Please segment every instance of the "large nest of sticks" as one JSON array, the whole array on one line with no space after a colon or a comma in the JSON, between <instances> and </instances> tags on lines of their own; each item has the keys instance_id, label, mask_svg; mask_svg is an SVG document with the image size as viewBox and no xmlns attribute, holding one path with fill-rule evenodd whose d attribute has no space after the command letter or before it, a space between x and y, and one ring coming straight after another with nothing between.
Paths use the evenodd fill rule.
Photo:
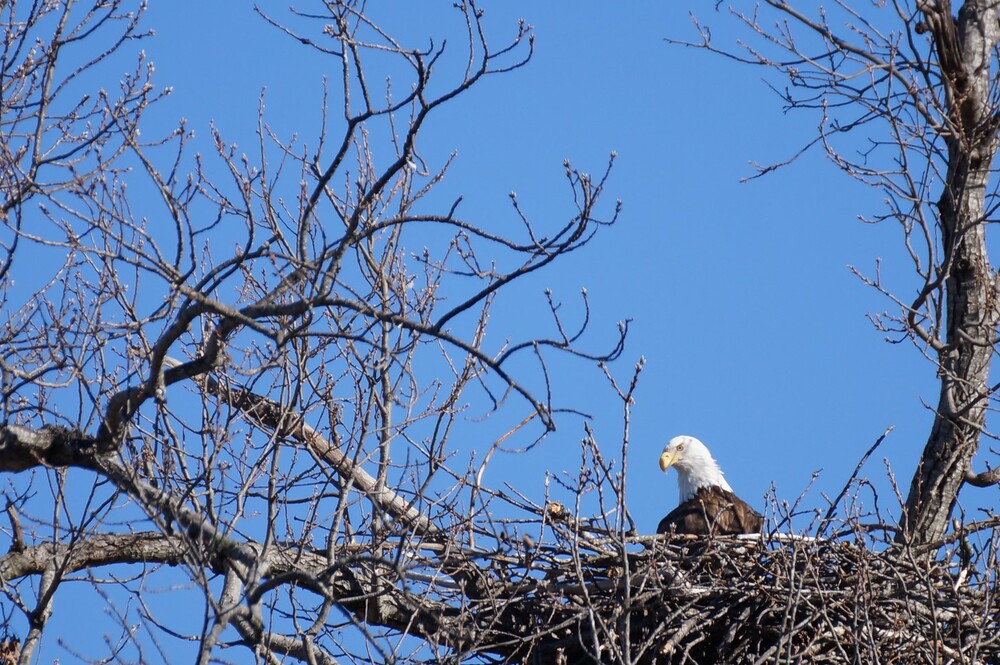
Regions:
<instances>
[{"instance_id":1,"label":"large nest of sticks","mask_svg":"<svg viewBox=\"0 0 1000 665\"><path fill-rule=\"evenodd\" d=\"M507 632L511 638L507 662L556 663L685 663L702 665L720 663L1000 663L1000 631L997 594L997 537L995 531L980 550L956 547L941 558L918 557L904 548L875 552L862 543L790 537L683 538L645 537L623 541L636 551L578 556L539 553L546 560L544 579L521 579L495 613L475 613L497 635Z\"/></svg>"}]
</instances>

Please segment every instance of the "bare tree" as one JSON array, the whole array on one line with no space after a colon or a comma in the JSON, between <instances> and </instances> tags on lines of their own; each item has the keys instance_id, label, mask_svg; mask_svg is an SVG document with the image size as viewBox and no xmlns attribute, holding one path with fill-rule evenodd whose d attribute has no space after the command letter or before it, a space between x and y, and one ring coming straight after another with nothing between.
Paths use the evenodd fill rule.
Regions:
<instances>
[{"instance_id":1,"label":"bare tree","mask_svg":"<svg viewBox=\"0 0 1000 665\"><path fill-rule=\"evenodd\" d=\"M248 647L261 661L276 662L283 655L312 663L395 659L445 648L457 660L476 653L514 653L518 628L496 605L500 583L513 584L509 572L490 572L507 560L528 556L515 524L499 525L498 503L546 520L550 508L482 485L483 469L510 436L529 446L553 429L562 412L545 372L550 355L561 352L595 366L619 356L627 329L624 323L612 348L592 353L577 346L588 320L584 293L580 321L564 320L555 294L548 297L552 320L526 339L489 322L492 305L508 286L586 245L618 216L618 203L602 204L611 162L594 178L565 164L567 213L563 221L535 220L513 195L506 223L492 226L463 216L461 202L433 194L450 166L425 162L417 141L428 118L486 79L517 70L532 58L532 34L523 22L497 47L475 2L457 3L466 43L403 44L381 29L356 2L319 2L278 19L260 8L260 18L338 65L323 108L313 109L324 130L304 142L277 135L261 112L256 146L245 152L218 127L201 144L184 122L161 138L143 131L147 110L168 92L151 81L141 1L88 2L0 2L4 32L0 105L0 300L4 314L0 329L0 452L10 549L0 560L3 626L20 633L20 663L35 661L55 615L67 583L84 581L121 624L122 637L99 654L65 647L84 660L172 658L168 638L197 645L197 662L208 663L230 646ZM180 580L201 597L183 617L156 609L151 590ZM473 460L455 453L485 417L497 423Z\"/></svg>"},{"instance_id":2,"label":"bare tree","mask_svg":"<svg viewBox=\"0 0 1000 665\"><path fill-rule=\"evenodd\" d=\"M538 220L513 196L504 224L468 217L442 190L451 162L430 163L419 150L426 122L473 87L526 65L533 53L530 28L520 23L497 46L492 25L473 1L453 8L463 39L407 45L380 28L364 3L323 1L275 17L260 8L259 19L337 65L336 83L325 82L321 132L304 139L282 137L261 110L252 151L232 142L220 125L203 142L183 123L161 137L150 134L147 111L169 92L153 84L142 2L0 1L4 38L0 78L0 391L5 553L0 554L0 663L26 663L58 657L93 662L215 661L568 663L997 662L997 520L966 524L941 539L917 483L904 531L916 541L945 546L940 558L883 557L885 516L857 509L851 482L810 529L832 538L819 540L775 533L798 509L774 498L765 537L678 540L636 534L625 503L632 403L643 362L623 381L608 365L622 353L627 324L607 350L581 346L590 319L585 292L574 321L554 293L547 294L551 319L530 333L490 316L511 285L583 247L618 218L620 204L604 202L611 162L593 177L566 164L566 219ZM780 2L773 4L837 48L795 66L753 54L748 60L782 68L815 99L788 98L795 105L866 109L856 125L877 121L893 132L899 157L920 156L920 172L904 161L894 170L860 169L820 137L838 162L889 191L892 216L904 224L926 291L881 326L910 334L941 362L949 437L966 436L985 421L992 391L980 384L992 353L992 306L974 305L975 258L994 199L969 187L989 180L977 131L956 132L986 117L966 100L984 84L943 78L932 41L908 61L891 48L856 50ZM485 482L486 470L505 448L535 446L560 422L579 422L554 391L556 356L593 367L621 408L621 436L611 454L585 425L577 472L548 476L544 495ZM99 609L116 630L83 635ZM796 48L745 18L771 46ZM946 184L948 195L935 211L924 195ZM966 468L976 440L957 439L961 454ZM950 482L944 468L927 465L919 473ZM970 145L980 146L963 163L947 161ZM936 30L929 10L916 35ZM958 482L990 482L990 474L965 475ZM973 44L968 25L955 34Z\"/></svg>"},{"instance_id":3,"label":"bare tree","mask_svg":"<svg viewBox=\"0 0 1000 665\"><path fill-rule=\"evenodd\" d=\"M834 163L852 177L882 191L888 208L867 221L899 223L918 283L912 296L892 291L877 274L862 278L889 297L898 309L872 318L878 328L897 340L906 337L933 362L941 385L932 427L906 498L897 540L917 545L938 543L946 533L959 491L964 485L989 486L1000 480L997 472L974 473L971 463L983 437L996 439L987 426L999 386L990 381L990 367L998 347L997 274L988 252L987 230L999 200L994 172L1000 122L1000 77L997 66L998 2L963 2L956 15L950 1L837 2L826 10L800 8L783 0L767 0L752 12L732 11L754 37L740 52L714 44L709 28L699 25L701 41L686 43L784 74L786 86L774 86L788 109L806 109L820 114L819 133L809 146L820 145ZM868 143L851 142L846 135L859 136ZM759 167L762 174L785 164Z\"/></svg>"}]
</instances>

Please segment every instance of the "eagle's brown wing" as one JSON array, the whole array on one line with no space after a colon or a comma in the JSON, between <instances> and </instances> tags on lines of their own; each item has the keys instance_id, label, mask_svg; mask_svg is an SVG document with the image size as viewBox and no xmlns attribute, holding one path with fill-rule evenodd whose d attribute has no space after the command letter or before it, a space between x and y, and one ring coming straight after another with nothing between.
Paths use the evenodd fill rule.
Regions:
<instances>
[{"instance_id":1,"label":"eagle's brown wing","mask_svg":"<svg viewBox=\"0 0 1000 665\"><path fill-rule=\"evenodd\" d=\"M763 524L763 517L733 493L718 487L702 487L693 498L681 504L661 520L656 533L666 533L673 532L683 534L706 535L711 534L726 535L758 532Z\"/></svg>"},{"instance_id":2,"label":"eagle's brown wing","mask_svg":"<svg viewBox=\"0 0 1000 665\"><path fill-rule=\"evenodd\" d=\"M693 499L679 505L664 517L659 523L657 530L658 534L670 533L704 535L709 533L709 522L704 505Z\"/></svg>"}]
</instances>

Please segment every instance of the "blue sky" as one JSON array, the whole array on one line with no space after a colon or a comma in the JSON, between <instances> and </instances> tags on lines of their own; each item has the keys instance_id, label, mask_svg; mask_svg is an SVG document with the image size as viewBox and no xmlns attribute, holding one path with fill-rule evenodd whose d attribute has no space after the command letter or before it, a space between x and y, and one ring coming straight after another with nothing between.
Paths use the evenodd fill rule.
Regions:
<instances>
[{"instance_id":1,"label":"blue sky","mask_svg":"<svg viewBox=\"0 0 1000 665\"><path fill-rule=\"evenodd\" d=\"M459 153L443 191L464 197L463 208L470 217L510 216L507 194L512 190L537 218L565 219L569 211L562 161L598 173L612 150L619 154L609 192L624 201L622 220L604 239L519 287L519 299L499 302L493 331L517 336L524 306L541 305L543 288L575 307L580 288L587 288L593 310L592 340L598 345L613 334L617 320L633 319L629 345L616 371L623 377L641 355L647 359L633 416L629 501L640 528L648 532L676 501L675 479L660 472L655 461L665 441L679 433L695 434L711 446L737 492L756 505L773 482L782 498L793 500L819 470L823 471L805 504L824 507L821 494L836 495L864 451L889 425L896 428L866 470L883 492L886 456L905 490L932 418L921 402L936 398L933 368L909 344L887 345L865 316L892 306L850 273L848 264L870 273L879 258L885 274L906 294L913 290L898 228L862 224L857 217L880 209L877 193L848 179L815 151L766 178L740 183L754 172L751 163L787 159L812 137L818 117L786 113L765 80L782 85L771 73L667 43L664 38L694 38L694 30L681 3L646 2L565 6L557 3L486 3L487 24L501 42L521 16L536 28L536 53L529 67L486 82L447 108L428 125L422 150L433 157ZM309 139L317 129L321 78L333 65L266 27L245 5L180 1L153 4L148 17L158 36L144 47L156 65L156 81L175 90L158 112L166 122L183 116L204 139L212 121L229 140L252 147L259 95L266 86L266 117L279 131ZM490 472L497 483L512 481L530 493L547 471L575 470L579 423L571 423L529 456L497 460ZM583 403L601 440L618 449L619 408L597 374L569 366L561 379L564 403ZM415 37L445 33L448 3L389 3L383 6L385 23ZM746 35L724 15L705 9L699 17L712 26L716 44L733 46Z\"/></svg>"},{"instance_id":2,"label":"blue sky","mask_svg":"<svg viewBox=\"0 0 1000 665\"><path fill-rule=\"evenodd\" d=\"M586 343L598 350L613 341L618 320L632 319L628 348L612 370L625 381L637 359L647 358L633 413L627 499L640 531L649 533L677 500L675 476L662 474L655 461L667 439L691 433L709 444L738 494L759 508L773 483L780 499L793 502L821 471L802 506L822 510L847 480L861 456L887 427L896 427L864 472L894 514L883 458L887 458L904 494L927 435L937 391L933 367L907 342L889 345L865 317L893 306L850 273L849 264L869 274L880 259L883 277L904 297L915 290L898 227L863 225L857 217L880 211L880 195L838 172L817 150L765 178L741 183L755 172L750 164L786 160L813 137L819 117L785 111L767 84L784 85L774 74L664 41L696 37L682 2L567 3L507 1L485 2L487 28L501 44L522 17L535 28L536 54L527 68L482 83L431 118L419 146L423 156L439 164L455 151L458 157L438 192L446 201L462 195L464 217L494 226L514 223L507 193L515 191L523 208L542 223L562 223L572 212L562 161L596 174L614 150L618 156L607 194L624 202L621 222L586 249L515 286L495 304L489 333L499 338L536 334L546 288L571 312L579 310L579 291L589 292L592 324ZM263 88L267 120L279 135L313 143L319 125L323 75L335 75L337 66L263 24L246 3L176 0L152 4L146 20L157 36L141 45L156 66L154 82L174 92L151 112L144 137L168 132L182 116L198 137L200 152L211 153L210 126L253 155L258 104ZM528 453L498 456L491 464L485 482L540 498L546 473L576 473L582 422L565 418L558 431ZM620 448L621 408L599 373L580 364L558 362L554 376L559 401L592 414L591 424L609 457ZM417 46L450 37L443 71L462 61L451 1L368 3L386 29ZM718 45L733 47L748 36L728 16L698 5ZM961 499L969 509L998 503L995 490L967 490ZM177 603L169 592L151 602ZM284 5L268 4L279 17Z\"/></svg>"}]
</instances>

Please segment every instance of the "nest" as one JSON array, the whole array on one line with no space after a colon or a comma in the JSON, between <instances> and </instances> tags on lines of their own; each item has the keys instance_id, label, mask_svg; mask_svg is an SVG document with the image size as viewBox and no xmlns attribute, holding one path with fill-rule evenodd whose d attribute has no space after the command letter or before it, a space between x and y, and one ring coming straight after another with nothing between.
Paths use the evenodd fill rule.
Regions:
<instances>
[{"instance_id":1,"label":"nest","mask_svg":"<svg viewBox=\"0 0 1000 665\"><path fill-rule=\"evenodd\" d=\"M508 652L511 661L545 663L656 663L687 664L800 662L819 663L1000 663L995 549L989 548L977 556L940 559L918 558L902 548L875 552L863 544L798 538L764 539L757 538L673 539L650 537L631 542L636 552L569 557L549 568L543 580L525 581L491 621L494 631L503 623L518 645Z\"/></svg>"}]
</instances>

